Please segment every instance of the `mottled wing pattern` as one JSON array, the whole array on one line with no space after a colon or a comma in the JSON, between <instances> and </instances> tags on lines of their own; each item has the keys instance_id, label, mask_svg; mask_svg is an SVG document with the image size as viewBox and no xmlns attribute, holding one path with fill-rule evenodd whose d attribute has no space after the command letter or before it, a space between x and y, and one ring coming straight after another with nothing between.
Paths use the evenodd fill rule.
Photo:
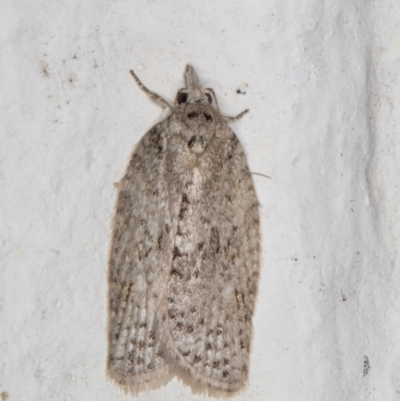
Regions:
<instances>
[{"instance_id":1,"label":"mottled wing pattern","mask_svg":"<svg viewBox=\"0 0 400 401\"><path fill-rule=\"evenodd\" d=\"M175 143L171 143L167 151L168 180L177 184L169 188L174 246L169 274L165 329L168 333L167 346L170 353L184 369L198 381L224 391L235 391L244 386L248 376L249 354L252 331L252 317L254 308L260 264L260 225L258 203L251 174L248 169L243 149L236 136L222 119L218 124L215 136L201 156L191 153L185 143L180 144L178 136ZM174 162L168 163L169 158Z\"/></svg>"},{"instance_id":2,"label":"mottled wing pattern","mask_svg":"<svg viewBox=\"0 0 400 401\"><path fill-rule=\"evenodd\" d=\"M157 310L165 300L172 245L172 237L168 207L168 190L164 179L165 171L165 149L167 141L165 133L165 120L157 125L142 138L132 155L125 175L118 185L118 193L109 263L109 337L108 370L111 377L122 385L128 385L146 382L165 373L166 367L160 345L160 334Z\"/></svg>"},{"instance_id":3,"label":"mottled wing pattern","mask_svg":"<svg viewBox=\"0 0 400 401\"><path fill-rule=\"evenodd\" d=\"M248 378L250 344L252 333L252 323L260 264L260 230L259 207L252 179L241 144L226 123L240 118L247 110L234 117L223 117L220 113L214 91L200 87L196 71L188 64L185 71L186 88L179 90L170 116L158 124L143 137L134 151L125 175L118 186L119 191L115 216L109 263L109 339L108 372L113 379L133 390L139 390L137 385L167 375L167 365L173 363L190 374L195 381L226 392L242 389ZM145 87L131 70L132 75L139 86L152 99L164 107L169 103Z\"/></svg>"}]
</instances>

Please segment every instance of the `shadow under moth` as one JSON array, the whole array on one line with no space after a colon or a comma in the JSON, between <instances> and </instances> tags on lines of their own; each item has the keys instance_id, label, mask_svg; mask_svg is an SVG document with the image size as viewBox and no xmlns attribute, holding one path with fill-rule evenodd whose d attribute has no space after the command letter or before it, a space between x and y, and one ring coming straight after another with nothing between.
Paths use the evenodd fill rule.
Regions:
<instances>
[{"instance_id":1,"label":"shadow under moth","mask_svg":"<svg viewBox=\"0 0 400 401\"><path fill-rule=\"evenodd\" d=\"M153 100L163 107L171 107L171 113L144 135L134 149L124 176L119 183L109 260L109 344L107 365L109 376L129 392L136 392L143 388L180 372L191 383L198 383L202 387L228 393L242 390L248 379L250 346L252 335L252 321L260 271L261 256L259 205L242 145L226 123L239 119L247 110L234 117L222 116L213 89L201 87L194 68L188 64L185 73L186 88L178 90L173 106L160 96L147 89L131 70L132 75L139 87Z\"/></svg>"}]
</instances>

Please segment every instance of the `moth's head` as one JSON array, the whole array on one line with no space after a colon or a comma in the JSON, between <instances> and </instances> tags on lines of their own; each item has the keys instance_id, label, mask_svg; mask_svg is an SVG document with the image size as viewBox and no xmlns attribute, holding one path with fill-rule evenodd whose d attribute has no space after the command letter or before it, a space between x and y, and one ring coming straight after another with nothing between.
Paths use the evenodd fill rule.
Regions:
<instances>
[{"instance_id":1,"label":"moth's head","mask_svg":"<svg viewBox=\"0 0 400 401\"><path fill-rule=\"evenodd\" d=\"M175 101L175 106L182 104L198 104L207 105L212 107L219 111L218 104L214 91L210 88L201 88L198 77L194 69L191 65L187 65L185 72L185 79L186 87L179 90L176 96Z\"/></svg>"}]
</instances>

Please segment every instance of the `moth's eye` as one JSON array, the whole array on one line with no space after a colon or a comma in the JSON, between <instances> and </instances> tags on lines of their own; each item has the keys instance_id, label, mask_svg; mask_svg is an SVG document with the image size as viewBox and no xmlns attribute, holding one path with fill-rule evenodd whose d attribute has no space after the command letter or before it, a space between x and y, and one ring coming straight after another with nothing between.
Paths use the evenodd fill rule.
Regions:
<instances>
[{"instance_id":1,"label":"moth's eye","mask_svg":"<svg viewBox=\"0 0 400 401\"><path fill-rule=\"evenodd\" d=\"M188 98L188 93L187 93L182 92L178 94L178 100L177 98L178 104L180 104L186 102Z\"/></svg>"},{"instance_id":2,"label":"moth's eye","mask_svg":"<svg viewBox=\"0 0 400 401\"><path fill-rule=\"evenodd\" d=\"M207 93L205 94L207 98L209 103L211 104L212 102L212 98L211 94Z\"/></svg>"}]
</instances>

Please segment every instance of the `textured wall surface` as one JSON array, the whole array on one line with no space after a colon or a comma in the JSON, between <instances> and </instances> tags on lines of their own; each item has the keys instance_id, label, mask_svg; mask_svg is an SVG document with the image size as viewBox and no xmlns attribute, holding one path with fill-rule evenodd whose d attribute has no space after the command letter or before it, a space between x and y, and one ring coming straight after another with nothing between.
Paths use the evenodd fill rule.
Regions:
<instances>
[{"instance_id":1,"label":"textured wall surface","mask_svg":"<svg viewBox=\"0 0 400 401\"><path fill-rule=\"evenodd\" d=\"M149 88L172 100L182 81L185 63L194 64L204 85L215 89L223 113L231 116L248 107L251 114L231 125L245 147L251 171L270 175L272 179L254 176L261 207L263 234L264 262L254 324L255 331L251 357L250 385L236 400L329 401L398 400L400 396L400 265L398 253L400 241L400 120L400 3L394 0L206 1L119 0L19 1L5 0L0 3L0 212L0 395L11 400L129 400L105 375L107 304L107 259L111 220L116 193L113 183L120 179L134 145L151 126L162 118L162 111L139 90L127 72L132 67ZM163 388L138 395L138 400L204 400L175 379Z\"/></svg>"}]
</instances>

